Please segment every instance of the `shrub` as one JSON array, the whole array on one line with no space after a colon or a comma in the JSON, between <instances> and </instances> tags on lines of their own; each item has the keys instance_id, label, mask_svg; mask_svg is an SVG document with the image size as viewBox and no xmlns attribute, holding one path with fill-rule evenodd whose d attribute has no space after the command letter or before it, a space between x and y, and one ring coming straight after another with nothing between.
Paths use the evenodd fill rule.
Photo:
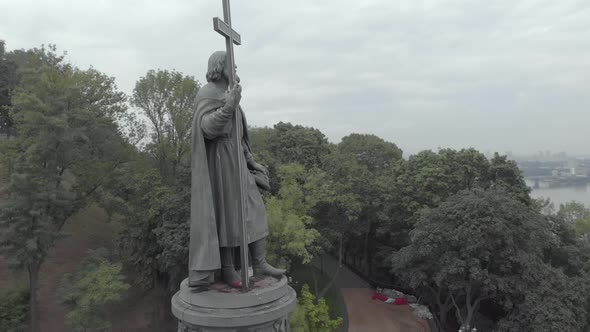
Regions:
<instances>
[{"instance_id":1,"label":"shrub","mask_svg":"<svg viewBox=\"0 0 590 332\"><path fill-rule=\"evenodd\" d=\"M0 289L0 331L11 332L16 332L25 331L26 328L25 323L28 313L28 308L29 294L27 290L19 288L8 288L6 289Z\"/></svg>"}]
</instances>

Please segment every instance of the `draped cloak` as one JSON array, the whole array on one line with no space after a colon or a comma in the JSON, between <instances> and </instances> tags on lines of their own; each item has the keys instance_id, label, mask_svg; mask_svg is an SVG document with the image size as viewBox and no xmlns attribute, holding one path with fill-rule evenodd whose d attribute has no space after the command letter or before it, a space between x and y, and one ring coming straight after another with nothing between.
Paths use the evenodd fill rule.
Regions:
<instances>
[{"instance_id":1,"label":"draped cloak","mask_svg":"<svg viewBox=\"0 0 590 332\"><path fill-rule=\"evenodd\" d=\"M240 153L236 156L234 147L235 141L233 137L233 113L222 110L228 93L209 82L199 90L196 99L197 109L193 117L192 129L191 192L190 236L189 253L189 269L193 271L213 271L221 268L219 247L236 247L241 245L237 203L240 196L240 189L235 176L238 171L238 157L242 159L242 180L245 186L246 234L247 242L250 243L268 236L268 229L264 204L254 178L247 168L247 163L252 157L244 113L238 105L237 115L242 126L238 130L238 134L241 138Z\"/></svg>"}]
</instances>

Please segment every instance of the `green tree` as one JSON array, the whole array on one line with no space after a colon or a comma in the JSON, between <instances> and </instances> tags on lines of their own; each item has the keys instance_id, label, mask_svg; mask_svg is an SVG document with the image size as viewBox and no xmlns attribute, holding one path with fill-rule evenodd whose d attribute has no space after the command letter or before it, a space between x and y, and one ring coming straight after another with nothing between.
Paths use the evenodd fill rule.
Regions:
<instances>
[{"instance_id":1,"label":"green tree","mask_svg":"<svg viewBox=\"0 0 590 332\"><path fill-rule=\"evenodd\" d=\"M11 332L25 331L25 323L28 312L28 305L29 295L27 289L13 288L2 288L0 291L0 331Z\"/></svg>"},{"instance_id":2,"label":"green tree","mask_svg":"<svg viewBox=\"0 0 590 332\"><path fill-rule=\"evenodd\" d=\"M420 217L416 213L422 210L436 207L445 200L459 191L472 188L476 186L487 187L488 183L490 164L483 154L473 149L454 150L450 149L441 149L437 153L427 150L411 156L405 164L397 179L397 185L402 191L403 205L409 217Z\"/></svg>"},{"instance_id":3,"label":"green tree","mask_svg":"<svg viewBox=\"0 0 590 332\"><path fill-rule=\"evenodd\" d=\"M555 216L551 215L546 217L554 235L555 240L546 252L546 256L552 266L561 269L568 277L581 277L587 275L590 259L590 249L589 244L585 238L578 236L574 225L570 224Z\"/></svg>"},{"instance_id":4,"label":"green tree","mask_svg":"<svg viewBox=\"0 0 590 332\"><path fill-rule=\"evenodd\" d=\"M329 144L325 135L315 128L298 125L293 125L289 123L280 122L274 125L272 134L268 141L268 149L279 164L294 163L300 164L308 168L321 166L322 157L329 153Z\"/></svg>"},{"instance_id":5,"label":"green tree","mask_svg":"<svg viewBox=\"0 0 590 332\"><path fill-rule=\"evenodd\" d=\"M4 191L6 199L0 203L0 249L3 255L9 258L13 267L28 270L30 289L30 314L32 331L39 331L39 314L37 302L37 293L39 286L39 271L49 250L62 235L61 230L67 219L92 202L96 202L101 195L104 185L113 180L111 175L125 162L127 148L118 130L115 119L126 109L124 95L116 90L114 79L106 76L93 69L83 71L63 62L63 57L55 54L55 47L34 49L25 53L29 67L19 69L22 75L19 86L15 89L10 110L18 134L15 140L1 142L0 151L4 161L12 165L10 181Z\"/></svg>"},{"instance_id":6,"label":"green tree","mask_svg":"<svg viewBox=\"0 0 590 332\"><path fill-rule=\"evenodd\" d=\"M526 184L521 171L515 161L511 160L508 160L507 156L501 156L496 152L494 156L490 161L489 181L493 185L502 187L513 197L528 205L532 205L533 202L530 197L531 189Z\"/></svg>"},{"instance_id":7,"label":"green tree","mask_svg":"<svg viewBox=\"0 0 590 332\"><path fill-rule=\"evenodd\" d=\"M495 332L524 331L546 332L561 331L587 331L588 323L588 278L569 278L559 269L553 268L547 265L530 264L528 269L520 277L524 285L528 285L522 295L523 300L517 303L513 310L498 322Z\"/></svg>"},{"instance_id":8,"label":"green tree","mask_svg":"<svg viewBox=\"0 0 590 332\"><path fill-rule=\"evenodd\" d=\"M540 284L522 280L521 276L530 272L532 268L545 271L551 267L543 262L543 252L550 247L553 240L549 225L542 216L522 203L512 198L504 190L496 189L483 190L477 188L460 192L423 216L411 233L411 244L394 254L392 261L392 273L435 306L441 323L444 327L448 312L453 308L460 324L473 326L475 315L483 301L493 302L508 313L521 301L527 290Z\"/></svg>"},{"instance_id":9,"label":"green tree","mask_svg":"<svg viewBox=\"0 0 590 332\"><path fill-rule=\"evenodd\" d=\"M568 202L564 204L561 204L559 209L557 213L557 217L561 219L565 222L571 225L575 225L579 220L588 219L590 218L590 209L586 208L583 204L575 201L571 201L573 202Z\"/></svg>"},{"instance_id":10,"label":"green tree","mask_svg":"<svg viewBox=\"0 0 590 332\"><path fill-rule=\"evenodd\" d=\"M272 164L274 165L276 162L273 157L270 146L275 130L274 128L266 127L250 127L248 128L250 144L252 148L256 158L256 160L270 166Z\"/></svg>"},{"instance_id":11,"label":"green tree","mask_svg":"<svg viewBox=\"0 0 590 332\"><path fill-rule=\"evenodd\" d=\"M289 322L291 331L296 332L305 332L309 331L309 329L307 325L305 314L305 312L302 306L298 303L297 303L294 309L289 318Z\"/></svg>"},{"instance_id":12,"label":"green tree","mask_svg":"<svg viewBox=\"0 0 590 332\"><path fill-rule=\"evenodd\" d=\"M320 189L315 186L317 177L308 173L302 165L294 164L286 164L279 167L279 177L281 181L281 188L277 196L271 197L266 202L269 227L269 260L278 264L288 266L294 260L305 264L309 263L319 249L318 240L320 236L319 232L311 227L313 219L307 214L316 202L315 190Z\"/></svg>"},{"instance_id":13,"label":"green tree","mask_svg":"<svg viewBox=\"0 0 590 332\"><path fill-rule=\"evenodd\" d=\"M298 323L298 327L300 331L311 332L332 332L337 330L342 323L342 318L331 319L330 314L330 310L324 298L320 298L317 302L314 295L310 291L308 285L304 285L299 298L299 304L305 313L305 325L303 329L300 328L302 324Z\"/></svg>"},{"instance_id":14,"label":"green tree","mask_svg":"<svg viewBox=\"0 0 590 332\"><path fill-rule=\"evenodd\" d=\"M368 134L350 134L342 139L338 146L338 152L346 154L355 159L362 165L366 167L369 172L374 175L378 175L382 174L394 163L402 158L402 150L397 147L394 143L388 142L374 135Z\"/></svg>"},{"instance_id":15,"label":"green tree","mask_svg":"<svg viewBox=\"0 0 590 332\"><path fill-rule=\"evenodd\" d=\"M526 184L522 175L515 162L508 160L506 156L495 155L491 160L487 160L483 154L473 148L459 150L441 149L436 153L429 150L423 151L415 155L410 156L407 163L403 164L403 170L399 173L395 184L402 192L403 206L407 214L414 215L416 221L419 216L414 214L419 211L436 207L449 197L462 190L478 187L484 188L497 187L505 188L507 193L529 205L532 203L529 196L530 190Z\"/></svg>"},{"instance_id":16,"label":"green tree","mask_svg":"<svg viewBox=\"0 0 590 332\"><path fill-rule=\"evenodd\" d=\"M361 203L359 198L356 194L345 189L346 185L333 181L332 175L328 175L323 182L324 188L321 198L313 208L311 214L314 220L313 226L319 231L322 236L322 246L324 250L330 251L337 255L341 265L355 248L353 239L358 235L358 230L356 227L361 208ZM338 274L339 270L338 268L333 277L334 280Z\"/></svg>"},{"instance_id":17,"label":"green tree","mask_svg":"<svg viewBox=\"0 0 590 332\"><path fill-rule=\"evenodd\" d=\"M156 231L166 222L165 214L180 207L171 203L175 195L171 188L163 184L160 174L150 155L146 153L135 151L126 167L116 174L116 184L108 189L110 194L103 204L106 210L111 213L118 226L118 231L115 239L119 255L127 268L133 271L133 284L146 291L151 291L155 296L150 304L153 311L150 316L152 328L160 329L162 320L168 312L169 287L173 287L177 288L182 278L186 277L186 264L177 263L182 257L166 255L166 260L160 259L166 251L166 245L170 246L176 244L167 242L162 235ZM188 246L188 242L178 244ZM187 219L178 221L186 223ZM162 267L162 261L166 264Z\"/></svg>"},{"instance_id":18,"label":"green tree","mask_svg":"<svg viewBox=\"0 0 590 332\"><path fill-rule=\"evenodd\" d=\"M134 284L145 290L150 290L155 295L152 305L151 324L153 329L164 329L161 325L170 314L169 301L170 297L187 274L188 248L189 240L190 186L180 186L172 187L164 184L151 156L147 153L137 152L124 171L117 175L117 185L110 189L111 195L107 203L107 210L114 213L119 226L116 242L121 257L126 266L134 271ZM190 183L190 172L182 170L177 176L179 183Z\"/></svg>"},{"instance_id":19,"label":"green tree","mask_svg":"<svg viewBox=\"0 0 590 332\"><path fill-rule=\"evenodd\" d=\"M568 224L573 226L578 237L586 239L590 233L590 209L586 208L583 204L578 202L572 201L561 205L558 211L556 216L564 222Z\"/></svg>"},{"instance_id":20,"label":"green tree","mask_svg":"<svg viewBox=\"0 0 590 332\"><path fill-rule=\"evenodd\" d=\"M272 196L267 202L267 211L270 234L269 239L268 259L272 262L284 266L290 266L294 259L305 264L309 263L314 256L314 250L317 246L316 242L320 236L316 229L310 228L311 218L306 215L299 215L289 209L281 199Z\"/></svg>"},{"instance_id":21,"label":"green tree","mask_svg":"<svg viewBox=\"0 0 590 332\"><path fill-rule=\"evenodd\" d=\"M376 242L382 226L390 221L390 214L395 187L391 188L381 185L389 169L401 161L402 151L394 144L372 135L351 134L343 139L324 160L325 169L334 185L333 191L336 195L332 198L327 198L333 202L323 206L322 214L316 215L322 229L329 228L338 230L346 243L345 247L347 252L353 252L355 256L362 256L359 268L368 276L372 275L375 256L378 246ZM335 216L347 216L345 218Z\"/></svg>"},{"instance_id":22,"label":"green tree","mask_svg":"<svg viewBox=\"0 0 590 332\"><path fill-rule=\"evenodd\" d=\"M5 42L0 39L0 134L4 133L8 134L13 122L9 114L10 98L11 94L17 83L16 76L16 64L9 57L5 50Z\"/></svg>"},{"instance_id":23,"label":"green tree","mask_svg":"<svg viewBox=\"0 0 590 332\"><path fill-rule=\"evenodd\" d=\"M118 216L120 227L116 240L121 257L127 266L135 270L135 283L145 289L150 289L156 286L160 278L157 257L162 250L154 230L162 225L162 217L172 193L169 188L162 183L158 170L151 166L145 155L138 155L136 159L122 172L117 177L116 187L111 189L112 194L106 203L107 209Z\"/></svg>"},{"instance_id":24,"label":"green tree","mask_svg":"<svg viewBox=\"0 0 590 332\"><path fill-rule=\"evenodd\" d=\"M508 194L528 204L532 202L528 195L529 190L525 183L521 173L514 162L498 155L490 161L481 153L471 148L458 150L450 149L441 149L437 152L427 150L411 156L408 160L395 163L375 185L386 187L381 191L388 196L388 212L389 220L384 223L380 233L386 235L383 240L396 245L392 249L384 246L380 252L380 257L386 257L391 249L396 250L407 244L408 234L422 214L438 206L451 196L462 190L476 188L486 188L497 187L504 188Z\"/></svg>"},{"instance_id":25,"label":"green tree","mask_svg":"<svg viewBox=\"0 0 590 332\"><path fill-rule=\"evenodd\" d=\"M80 265L77 272L74 276L67 274L63 277L59 292L61 297L61 303L66 305L70 310L66 315L66 323L73 331L107 331L111 326L109 318L114 311L114 305L122 301L129 287L121 273L122 267L121 263L112 263L104 257L104 250L90 251L89 255Z\"/></svg>"},{"instance_id":26,"label":"green tree","mask_svg":"<svg viewBox=\"0 0 590 332\"><path fill-rule=\"evenodd\" d=\"M330 153L330 144L324 134L317 129L288 123L279 122L271 128L266 127L260 128L251 128L249 131L251 145L257 161L268 166L270 174L269 178L272 194L277 194L280 187L277 168L281 165L293 163L303 165L306 169L319 168L322 164L323 158Z\"/></svg>"},{"instance_id":27,"label":"green tree","mask_svg":"<svg viewBox=\"0 0 590 332\"><path fill-rule=\"evenodd\" d=\"M173 183L180 166L188 161L190 150L190 143L192 120L193 114L196 110L195 98L201 85L191 76L184 76L181 72L162 70L150 70L146 75L138 80L134 89L131 101L133 105L141 109L150 121L153 132L151 142L148 147L156 160L161 174L166 183Z\"/></svg>"},{"instance_id":28,"label":"green tree","mask_svg":"<svg viewBox=\"0 0 590 332\"><path fill-rule=\"evenodd\" d=\"M152 324L158 329L170 311L168 298L187 274L186 262L188 258L190 192L190 156L192 116L196 109L194 101L200 87L199 83L191 76L184 76L181 72L162 70L151 70L138 80L133 93L132 102L150 121L151 137L144 152L139 152L135 161L120 177L118 188L114 188L111 204L121 217L122 227L117 241L126 263L136 271L136 283L145 289L154 290L156 294Z\"/></svg>"},{"instance_id":29,"label":"green tree","mask_svg":"<svg viewBox=\"0 0 590 332\"><path fill-rule=\"evenodd\" d=\"M266 206L270 233L269 240L269 260L284 266L289 266L294 259L305 264L310 262L319 249L317 242L320 236L319 232L311 227L312 219L308 214L314 199L312 193L313 189L303 184L298 183L298 179L302 181L306 174L304 167L296 164L288 164L279 167L281 182L281 189L278 195L267 199Z\"/></svg>"}]
</instances>

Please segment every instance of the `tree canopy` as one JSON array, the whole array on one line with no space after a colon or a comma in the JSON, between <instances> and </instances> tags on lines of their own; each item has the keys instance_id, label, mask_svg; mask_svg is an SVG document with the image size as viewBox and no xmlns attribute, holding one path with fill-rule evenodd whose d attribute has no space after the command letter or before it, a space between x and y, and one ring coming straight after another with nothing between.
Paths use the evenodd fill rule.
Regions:
<instances>
[{"instance_id":1,"label":"tree canopy","mask_svg":"<svg viewBox=\"0 0 590 332\"><path fill-rule=\"evenodd\" d=\"M570 287L580 289L580 281L577 277L569 278L559 269L554 267L546 256L547 252L558 244L550 225L546 218L500 188L481 189L477 188L460 192L423 216L411 233L411 243L392 256L392 272L423 296L436 304L440 323L445 326L449 313L454 312L462 325L474 326L476 316L482 304L506 314L496 330L501 331L525 330L536 325L535 331L552 331L558 326L572 326L572 331L579 330L586 318L584 306L587 297L569 291ZM547 311L551 315L532 314L529 310ZM531 308L533 297L539 302ZM564 315L559 313L565 311L570 314Z\"/></svg>"},{"instance_id":2,"label":"tree canopy","mask_svg":"<svg viewBox=\"0 0 590 332\"><path fill-rule=\"evenodd\" d=\"M590 266L590 209L578 203L563 204L556 213L547 202L531 200L530 190L515 162L497 153L491 158L472 148L427 150L405 157L398 145L371 134L350 133L335 144L316 128L281 122L271 127L250 128L250 141L256 160L269 166L271 190L264 193L270 231L268 245L270 262L292 267L311 263L319 254L330 253L371 283L392 285L413 292L433 310L443 331L455 331L462 325L478 326L490 331L586 331L590 325L588 286ZM93 68L81 69L72 64L52 46L6 52L4 41L0 41L0 132L9 133L12 139L0 139L1 188L0 193L0 254L10 262L12 268L28 271L28 292L3 294L13 302L19 321L28 314L32 331L39 331L38 289L40 269L54 245L62 238L66 221L90 205L102 207L116 230L113 259L91 257L65 281L63 302L69 307L68 321L73 329L84 329L88 322L105 330L110 324L106 308L121 300L128 286L154 293L154 328L165 329L156 322L170 316L169 298L187 274L190 208L190 139L194 100L201 84L193 77L174 70L150 70L138 80L130 98L118 90L113 78ZM303 287L293 328L303 331L332 331L340 325L317 289L314 295ZM22 302L29 299L29 313L24 312ZM22 322L7 322L15 327ZM328 285L337 278L338 269Z\"/></svg>"},{"instance_id":3,"label":"tree canopy","mask_svg":"<svg viewBox=\"0 0 590 332\"><path fill-rule=\"evenodd\" d=\"M118 116L126 110L125 95L117 91L113 79L93 69L81 70L63 61L63 56L57 55L54 47L50 47L21 52L13 55L27 66L19 68L20 82L13 92L9 112L18 135L12 140L0 141L2 161L10 173L10 181L3 191L7 198L0 203L0 250L16 268L24 268L29 272L31 301L31 319L33 332L38 330L37 294L39 269L56 240L62 236L61 230L67 219L89 204L100 200L100 194L105 185L112 181L114 172L124 164L127 158L127 147L121 137L116 122Z\"/></svg>"}]
</instances>

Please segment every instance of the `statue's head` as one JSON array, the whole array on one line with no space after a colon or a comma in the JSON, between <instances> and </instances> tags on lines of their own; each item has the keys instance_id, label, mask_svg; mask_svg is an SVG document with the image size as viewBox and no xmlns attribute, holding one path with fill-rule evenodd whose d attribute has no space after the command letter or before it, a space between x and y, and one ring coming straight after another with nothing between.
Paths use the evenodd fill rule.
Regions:
<instances>
[{"instance_id":1,"label":"statue's head","mask_svg":"<svg viewBox=\"0 0 590 332\"><path fill-rule=\"evenodd\" d=\"M214 82L218 81L223 78L228 80L229 74L226 65L227 60L225 51L215 51L210 57L208 63L208 68L206 76L207 82ZM239 83L239 78L236 74L236 79Z\"/></svg>"},{"instance_id":2,"label":"statue's head","mask_svg":"<svg viewBox=\"0 0 590 332\"><path fill-rule=\"evenodd\" d=\"M210 57L208 61L208 68L206 78L208 82L214 82L220 80L224 74L224 72L226 61L226 51L215 51Z\"/></svg>"}]
</instances>

